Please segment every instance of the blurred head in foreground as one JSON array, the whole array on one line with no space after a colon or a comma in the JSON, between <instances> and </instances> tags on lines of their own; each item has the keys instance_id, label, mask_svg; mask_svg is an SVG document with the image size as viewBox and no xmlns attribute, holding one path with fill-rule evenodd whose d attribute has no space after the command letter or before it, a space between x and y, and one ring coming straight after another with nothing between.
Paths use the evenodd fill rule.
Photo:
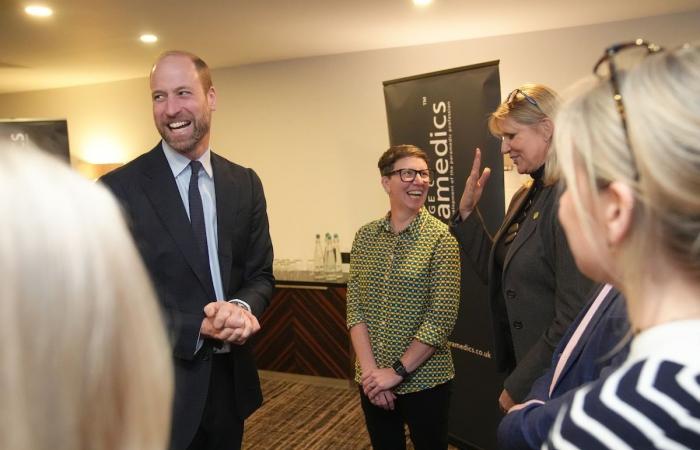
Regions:
<instances>
[{"instance_id":1,"label":"blurred head in foreground","mask_svg":"<svg viewBox=\"0 0 700 450\"><path fill-rule=\"evenodd\" d=\"M636 65L626 69L618 67L616 73L620 96L616 96L609 76L590 77L578 86L578 92L565 102L557 119L556 148L566 185L561 201L559 215L579 268L591 278L616 284L625 292L632 322L638 331L662 322L700 314L700 303L697 298L674 295L679 301L665 302L663 293L677 292L680 285L700 288L700 140L700 45L694 43L672 50L640 56Z\"/></svg>"},{"instance_id":2,"label":"blurred head in foreground","mask_svg":"<svg viewBox=\"0 0 700 450\"><path fill-rule=\"evenodd\" d=\"M167 342L150 282L116 203L104 188L81 178L63 163L28 146L14 148L10 142L0 140L0 305L0 436L0 449L165 449L168 437L173 383Z\"/></svg>"}]
</instances>

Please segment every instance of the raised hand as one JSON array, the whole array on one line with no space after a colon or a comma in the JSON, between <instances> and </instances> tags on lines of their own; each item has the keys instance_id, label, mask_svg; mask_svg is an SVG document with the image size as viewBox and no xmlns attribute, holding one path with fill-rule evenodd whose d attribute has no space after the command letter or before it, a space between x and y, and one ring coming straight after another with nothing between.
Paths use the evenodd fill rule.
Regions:
<instances>
[{"instance_id":1,"label":"raised hand","mask_svg":"<svg viewBox=\"0 0 700 450\"><path fill-rule=\"evenodd\" d=\"M481 166L481 151L476 147L474 159L471 171L466 181L464 190L460 200L459 209L460 218L464 220L469 216L476 206L480 199L485 185L489 178L491 170L488 167L484 168L483 173L479 174Z\"/></svg>"}]
</instances>

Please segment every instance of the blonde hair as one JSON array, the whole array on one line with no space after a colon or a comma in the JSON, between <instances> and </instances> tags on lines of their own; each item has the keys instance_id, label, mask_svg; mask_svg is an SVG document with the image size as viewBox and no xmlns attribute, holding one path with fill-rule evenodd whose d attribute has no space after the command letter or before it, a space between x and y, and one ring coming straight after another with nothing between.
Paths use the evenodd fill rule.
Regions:
<instances>
[{"instance_id":1,"label":"blonde hair","mask_svg":"<svg viewBox=\"0 0 700 450\"><path fill-rule=\"evenodd\" d=\"M522 125L535 126L546 119L553 120L560 104L560 99L556 92L547 86L541 84L527 83L512 91L508 98L489 116L488 127L492 135L499 138L504 134L501 128L501 122L507 118L509 118ZM545 173L544 180L546 184L552 184L559 180L559 170L557 158L555 152L548 151L545 166ZM536 102L537 106L532 104L527 97Z\"/></svg>"},{"instance_id":2,"label":"blonde hair","mask_svg":"<svg viewBox=\"0 0 700 450\"><path fill-rule=\"evenodd\" d=\"M700 46L696 43L676 50L649 56L627 73L620 73L622 98L624 103L630 140L628 145L619 114L614 103L609 80L592 77L581 82L577 93L563 105L557 119L555 145L566 182L588 238L593 240L592 217L589 209L585 208L577 182L577 173L584 173L583 181L593 194L593 201L598 202L598 188L614 181L622 182L633 190L636 198L634 223L623 253L623 284L633 287L643 275L643 264L661 253L679 269L696 279L700 278L700 159Z\"/></svg>"},{"instance_id":3,"label":"blonde hair","mask_svg":"<svg viewBox=\"0 0 700 450\"><path fill-rule=\"evenodd\" d=\"M17 450L134 449L165 449L168 440L173 377L166 336L149 279L115 201L104 188L78 176L64 163L30 148L10 148L11 144L0 142L0 271L3 277L0 287L0 367L0 448Z\"/></svg>"}]
</instances>

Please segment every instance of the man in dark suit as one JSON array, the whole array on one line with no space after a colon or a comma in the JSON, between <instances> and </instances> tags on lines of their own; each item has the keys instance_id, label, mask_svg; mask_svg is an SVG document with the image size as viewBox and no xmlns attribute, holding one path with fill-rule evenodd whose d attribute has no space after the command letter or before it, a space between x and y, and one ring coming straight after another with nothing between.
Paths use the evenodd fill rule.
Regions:
<instances>
[{"instance_id":1,"label":"man in dark suit","mask_svg":"<svg viewBox=\"0 0 700 450\"><path fill-rule=\"evenodd\" d=\"M253 170L241 167L211 152L209 145L211 114L216 105L216 94L207 65L197 56L184 52L167 52L160 56L152 68L150 79L154 121L163 140L155 148L102 178L123 205L136 242L154 283L171 337L176 380L171 443L172 449L240 449L244 421L262 402L259 380L247 339L259 329L258 319L268 304L273 290L272 260L273 252L269 232L265 198L260 180Z\"/></svg>"}]
</instances>

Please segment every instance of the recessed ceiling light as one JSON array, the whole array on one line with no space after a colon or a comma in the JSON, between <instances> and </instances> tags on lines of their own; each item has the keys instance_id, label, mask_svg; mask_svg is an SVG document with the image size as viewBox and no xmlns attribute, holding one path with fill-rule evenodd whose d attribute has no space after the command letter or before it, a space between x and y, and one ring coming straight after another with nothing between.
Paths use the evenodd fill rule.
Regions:
<instances>
[{"instance_id":1,"label":"recessed ceiling light","mask_svg":"<svg viewBox=\"0 0 700 450\"><path fill-rule=\"evenodd\" d=\"M158 39L156 35L150 34L142 34L139 39L143 42L146 43L154 43L158 41Z\"/></svg>"},{"instance_id":2,"label":"recessed ceiling light","mask_svg":"<svg viewBox=\"0 0 700 450\"><path fill-rule=\"evenodd\" d=\"M432 3L432 0L413 0L414 5L419 6L426 6Z\"/></svg>"},{"instance_id":3,"label":"recessed ceiling light","mask_svg":"<svg viewBox=\"0 0 700 450\"><path fill-rule=\"evenodd\" d=\"M31 16L42 17L48 17L53 15L53 10L48 7L40 5L30 5L25 7L25 12Z\"/></svg>"}]
</instances>

